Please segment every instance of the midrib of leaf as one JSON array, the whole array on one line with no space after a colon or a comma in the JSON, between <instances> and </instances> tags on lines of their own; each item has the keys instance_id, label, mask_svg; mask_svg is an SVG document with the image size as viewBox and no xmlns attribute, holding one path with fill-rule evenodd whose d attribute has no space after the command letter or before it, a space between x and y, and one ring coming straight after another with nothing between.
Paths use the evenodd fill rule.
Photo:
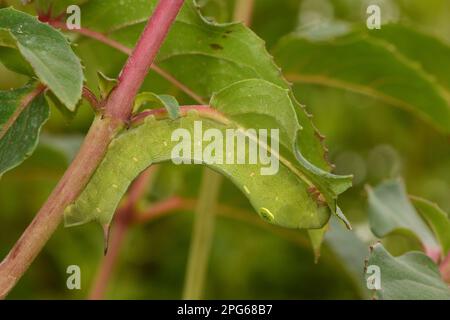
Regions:
<instances>
[{"instance_id":1,"label":"midrib of leaf","mask_svg":"<svg viewBox=\"0 0 450 320\"><path fill-rule=\"evenodd\" d=\"M402 108L406 110L415 112L415 107L407 102L401 100L385 94L376 90L369 86L360 85L345 81L336 79L331 76L333 75L317 74L310 74L312 75L304 74L298 74L290 73L286 75L287 80L296 83L315 84L333 88L345 90L364 95L371 97L396 107Z\"/></svg>"},{"instance_id":2,"label":"midrib of leaf","mask_svg":"<svg viewBox=\"0 0 450 320\"><path fill-rule=\"evenodd\" d=\"M259 78L263 78L256 70L256 69L246 64L237 63L237 62L230 59L218 56L213 54L197 51L188 51L190 52L184 51L186 52L178 53L173 53L169 55L167 55L163 57L158 57L158 61L159 63L163 62L168 61L173 58L185 56L201 56L213 58L219 60L226 61L237 66L241 68L245 68L249 69L255 73L258 77Z\"/></svg>"}]
</instances>

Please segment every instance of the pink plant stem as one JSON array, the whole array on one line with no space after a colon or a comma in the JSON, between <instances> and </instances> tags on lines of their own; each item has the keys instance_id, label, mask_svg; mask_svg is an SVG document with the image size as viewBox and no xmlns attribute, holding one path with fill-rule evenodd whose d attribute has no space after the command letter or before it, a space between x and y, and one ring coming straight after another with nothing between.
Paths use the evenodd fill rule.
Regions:
<instances>
[{"instance_id":1,"label":"pink plant stem","mask_svg":"<svg viewBox=\"0 0 450 320\"><path fill-rule=\"evenodd\" d=\"M133 53L129 58L120 77L118 85L105 103L105 117L101 119L97 118L92 125L76 157L46 202L7 256L0 265L0 299L5 298L29 267L60 223L62 219L64 209L77 198L103 158L109 144L117 133L129 119L131 113L133 101L170 27L183 4L183 0L160 0L150 20Z\"/></svg>"}]
</instances>

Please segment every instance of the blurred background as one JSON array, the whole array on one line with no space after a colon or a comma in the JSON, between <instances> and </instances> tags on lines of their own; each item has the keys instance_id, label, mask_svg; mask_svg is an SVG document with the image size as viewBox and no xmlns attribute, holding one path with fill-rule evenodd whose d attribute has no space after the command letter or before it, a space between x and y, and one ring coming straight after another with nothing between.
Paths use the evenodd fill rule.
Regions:
<instances>
[{"instance_id":1,"label":"blurred background","mask_svg":"<svg viewBox=\"0 0 450 320\"><path fill-rule=\"evenodd\" d=\"M367 220L367 197L363 186L375 185L388 178L403 176L409 193L432 200L446 211L450 211L450 157L449 138L413 114L361 95L317 85L295 84L294 89L297 98L314 115L313 122L326 137L330 161L336 165L336 174L354 174L354 187L340 197L340 206L354 226L354 233L344 231L346 240L336 241L341 234L331 234L325 242L321 258L316 265L306 233L261 224L244 196L228 180L222 185L220 204L227 207L226 212L236 208L234 214L218 214L204 297L214 299L362 299L367 297L361 278L364 261L357 260L368 251L368 245L376 240L370 231ZM107 286L105 298L156 299L179 299L182 293L193 219L192 209L173 212L163 217L130 227L127 231L111 278ZM293 32L300 32L313 24L326 23L331 20L365 25L367 4L380 4L383 23L399 23L434 36L445 42L450 42L450 2L446 0L256 0L250 28L265 41L270 52L281 37ZM0 258L4 257L44 202L71 160L94 116L87 105L82 105L76 115L68 117L54 107L37 151L21 166L3 176L0 182ZM83 299L89 296L103 256L103 234L100 226L92 225L66 229L61 226L9 297L31 299ZM197 197L203 168L175 166L168 164L159 167L143 205L155 203L175 195L191 198ZM75 49L84 57L90 57L107 76L116 77L126 57L90 40L81 39ZM235 3L230 0L198 0L204 15L219 22L232 21ZM152 73L144 86L174 95L183 103L192 102L159 76ZM69 291L66 286L66 267L77 264L82 269L82 290ZM0 66L0 90L21 86L27 79ZM407 238L393 237L386 242L392 252L399 254L413 246ZM361 240L353 260L347 258L351 254L352 236ZM0 1L3 6L12 4L22 10L27 10L17 1ZM91 79L97 70L86 70L86 78ZM102 62L102 54L106 54L113 63Z\"/></svg>"}]
</instances>

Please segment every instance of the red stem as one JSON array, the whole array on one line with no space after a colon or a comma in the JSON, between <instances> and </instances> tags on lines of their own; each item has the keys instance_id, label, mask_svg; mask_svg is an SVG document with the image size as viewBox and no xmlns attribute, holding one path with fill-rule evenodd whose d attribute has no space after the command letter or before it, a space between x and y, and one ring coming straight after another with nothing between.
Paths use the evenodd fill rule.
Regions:
<instances>
[{"instance_id":1,"label":"red stem","mask_svg":"<svg viewBox=\"0 0 450 320\"><path fill-rule=\"evenodd\" d=\"M89 102L89 103L95 111L99 111L101 109L101 105L94 93L88 88L84 86L82 91L82 95L85 100Z\"/></svg>"}]
</instances>

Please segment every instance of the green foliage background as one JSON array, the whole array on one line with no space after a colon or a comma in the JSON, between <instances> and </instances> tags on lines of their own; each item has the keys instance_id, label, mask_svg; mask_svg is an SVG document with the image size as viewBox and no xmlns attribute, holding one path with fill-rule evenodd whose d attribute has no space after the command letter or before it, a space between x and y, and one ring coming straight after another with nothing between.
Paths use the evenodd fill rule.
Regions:
<instances>
[{"instance_id":1,"label":"green foliage background","mask_svg":"<svg viewBox=\"0 0 450 320\"><path fill-rule=\"evenodd\" d=\"M320 86L299 84L294 86L296 95L314 116L314 123L326 137L330 161L336 165L336 174L355 174L354 187L340 197L340 205L352 223L356 234L369 243L375 240L368 227L367 202L364 184L375 185L388 178L403 176L409 192L435 202L446 211L450 211L450 157L449 138L412 114L366 97ZM205 291L205 298L327 299L359 299L367 297L359 278L355 276L336 252L350 250L347 242L325 243L320 261L316 265L306 233L286 231L280 228L259 226L219 216L217 223ZM120 259L108 288L107 298L161 299L181 297L192 225L193 215L189 211L176 213L149 223L131 228L123 244ZM94 116L86 105L82 105L76 116L69 121L54 107L37 151L23 165L3 176L0 185L0 257L5 256L44 201L62 174ZM331 15L340 20L355 23L365 23L367 4L375 2L381 5L384 19L405 24L450 42L450 3L446 0L357 1L353 0L256 0L252 29L265 40L269 49L273 48L280 38L307 25L315 15L325 20ZM57 298L77 299L87 297L103 254L103 236L99 227L93 224L65 230L62 225L9 297L30 299ZM201 167L179 167L167 164L161 167L154 187L148 192L147 201L154 202L176 194L196 198L201 176ZM75 51L92 53L92 58L106 75L116 77L126 56L86 39L78 44ZM231 20L234 4L231 0L199 0L205 15L222 22ZM244 196L229 182L225 182L221 192L220 203L238 208L245 214L256 217ZM193 102L154 73L146 80L145 88L174 95L183 103ZM82 291L69 291L66 287L66 267L73 264L80 265L82 272ZM388 239L385 244L393 254L400 254L417 246L406 238L397 236ZM0 66L0 90L24 84L24 79ZM18 1L0 1L4 5L13 4L19 9L24 10ZM54 146L63 144L65 152ZM104 53L108 59L97 61Z\"/></svg>"}]
</instances>

